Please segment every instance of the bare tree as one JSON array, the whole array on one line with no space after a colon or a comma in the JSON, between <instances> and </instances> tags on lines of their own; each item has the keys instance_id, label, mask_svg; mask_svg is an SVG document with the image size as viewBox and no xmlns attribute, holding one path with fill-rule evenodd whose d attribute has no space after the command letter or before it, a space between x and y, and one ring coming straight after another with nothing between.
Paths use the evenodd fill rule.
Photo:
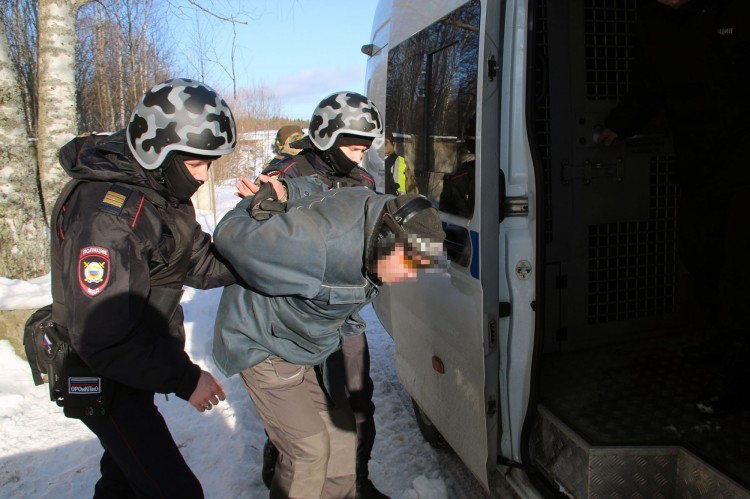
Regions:
<instances>
[{"instance_id":1,"label":"bare tree","mask_svg":"<svg viewBox=\"0 0 750 499\"><path fill-rule=\"evenodd\" d=\"M282 124L287 124L289 120L284 121L279 118L280 112L280 103L274 93L263 85L247 88L242 88L237 91L237 98L229 102L237 124L238 138L238 144L235 153L223 158L217 162L214 168L217 182L221 182L242 177L253 177L259 172L255 171L270 155L266 143L262 138L262 132L273 132Z\"/></svg>"},{"instance_id":2,"label":"bare tree","mask_svg":"<svg viewBox=\"0 0 750 499\"><path fill-rule=\"evenodd\" d=\"M23 112L18 112L24 108L20 85L12 66L5 37L0 37L0 98L3 104L0 108L0 133L4 146L0 148L2 152L2 168L0 168L0 275L23 278L29 278L46 272L47 264L46 244L38 244L47 239L47 230L38 194L37 182L29 182L29 171L35 170L36 161L35 150L29 138ZM0 18L0 25L5 31L5 25Z\"/></svg>"},{"instance_id":3,"label":"bare tree","mask_svg":"<svg viewBox=\"0 0 750 499\"><path fill-rule=\"evenodd\" d=\"M173 75L172 47L159 16L179 2L198 7L208 15L226 22L240 22L236 15L222 16L191 0L84 0L3 0L0 6L0 25L4 34L0 48L0 99L0 149L6 157L0 173L0 275L17 278L28 278L48 272L47 256L49 239L47 220L59 192L67 179L57 158L60 147L82 130L104 130L124 127L136 99L152 84ZM77 40L76 21L81 11L79 29L81 37ZM231 56L229 74L234 76L234 56Z\"/></svg>"},{"instance_id":4,"label":"bare tree","mask_svg":"<svg viewBox=\"0 0 750 499\"><path fill-rule=\"evenodd\" d=\"M22 0L11 2L2 2L2 9L0 14L5 22L5 32L8 42L7 46L10 62L16 74L23 104L24 117L29 134L35 136L37 108L36 95L36 82L37 66L36 62L37 44L37 34L38 2L31 0Z\"/></svg>"},{"instance_id":5,"label":"bare tree","mask_svg":"<svg viewBox=\"0 0 750 499\"><path fill-rule=\"evenodd\" d=\"M75 20L79 8L91 0L39 0L38 97L39 112L37 127L37 157L41 179L41 195L46 217L48 217L58 194L67 179L58 162L58 152L61 146L73 138L77 131L75 98L76 90L74 75L75 61Z\"/></svg>"},{"instance_id":6,"label":"bare tree","mask_svg":"<svg viewBox=\"0 0 750 499\"><path fill-rule=\"evenodd\" d=\"M78 39L76 51L76 79L78 91L79 131L109 131L124 128L129 118L132 107L143 92L154 83L174 75L171 53L175 52L174 44L170 42L164 10L168 6L164 0L98 0L81 9L77 27Z\"/></svg>"},{"instance_id":7,"label":"bare tree","mask_svg":"<svg viewBox=\"0 0 750 499\"><path fill-rule=\"evenodd\" d=\"M211 73L211 67L218 67L231 81L232 90L231 97L237 99L236 60L236 50L237 26L247 24L244 18L250 16L241 9L243 4L239 2L234 5L226 2L220 10L233 12L228 15L211 8L206 7L203 3L192 0L186 0L189 5L193 6L195 11L203 16L192 14L190 18L195 19L196 33L191 39L190 46L194 53L188 60L192 61L191 65L200 67L199 74L206 76L206 82ZM225 57L219 50L210 29L200 22L201 17L207 17L214 28L224 31L230 27L232 31L232 37L229 46L229 58Z\"/></svg>"},{"instance_id":8,"label":"bare tree","mask_svg":"<svg viewBox=\"0 0 750 499\"><path fill-rule=\"evenodd\" d=\"M46 215L66 179L57 160L57 150L74 135L76 128L75 101L75 85L73 74L75 37L74 28L76 13L86 0L42 0L38 3L38 27L24 30L15 25L9 30L3 25L3 33L16 32L16 36L2 37L0 45L0 80L3 102L0 129L1 149L6 157L1 171L0 210L0 273L9 277L28 278L39 275L48 271ZM32 2L18 2L13 6L3 3L3 18L37 12ZM38 39L38 58L31 54L33 33ZM37 133L36 150L29 143L35 128ZM34 61L38 61L37 80L34 84ZM13 41L12 50L7 43L7 38ZM27 63L22 57L30 57ZM16 17L20 21L28 20Z\"/></svg>"}]
</instances>

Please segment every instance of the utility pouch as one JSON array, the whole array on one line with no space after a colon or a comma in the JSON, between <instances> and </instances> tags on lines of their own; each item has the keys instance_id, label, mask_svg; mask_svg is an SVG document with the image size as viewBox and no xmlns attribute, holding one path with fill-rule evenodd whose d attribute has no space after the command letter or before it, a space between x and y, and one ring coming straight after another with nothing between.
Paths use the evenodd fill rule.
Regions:
<instances>
[{"instance_id":1,"label":"utility pouch","mask_svg":"<svg viewBox=\"0 0 750 499\"><path fill-rule=\"evenodd\" d=\"M52 310L51 304L36 310L29 318L25 324L23 342L26 355L35 385L40 385L47 381L45 377L48 373L50 363L57 354L65 339L62 328L54 323L51 318Z\"/></svg>"},{"instance_id":2,"label":"utility pouch","mask_svg":"<svg viewBox=\"0 0 750 499\"><path fill-rule=\"evenodd\" d=\"M26 322L23 343L35 385L39 385L49 381L50 399L64 409L64 413L67 417L80 418L106 415L110 409L114 388L113 382L94 373L73 350L68 341L67 331L51 319L52 305L47 305L34 312Z\"/></svg>"}]
</instances>

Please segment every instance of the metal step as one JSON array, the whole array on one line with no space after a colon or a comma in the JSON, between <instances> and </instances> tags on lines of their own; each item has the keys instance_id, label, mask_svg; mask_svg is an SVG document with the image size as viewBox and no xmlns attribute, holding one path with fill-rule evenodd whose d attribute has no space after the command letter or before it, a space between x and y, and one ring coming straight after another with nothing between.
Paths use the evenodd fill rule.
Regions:
<instances>
[{"instance_id":1,"label":"metal step","mask_svg":"<svg viewBox=\"0 0 750 499\"><path fill-rule=\"evenodd\" d=\"M540 405L537 409L537 419L532 432L532 457L548 479L559 486L560 490L571 497L580 498L646 498L650 499L693 498L750 498L749 491L681 446L601 446L591 445L578 435L545 407Z\"/></svg>"}]
</instances>

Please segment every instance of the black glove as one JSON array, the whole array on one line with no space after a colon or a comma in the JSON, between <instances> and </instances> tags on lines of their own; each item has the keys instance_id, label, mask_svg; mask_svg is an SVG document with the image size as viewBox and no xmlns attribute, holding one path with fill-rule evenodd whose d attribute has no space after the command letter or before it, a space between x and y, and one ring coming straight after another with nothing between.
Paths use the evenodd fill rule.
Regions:
<instances>
[{"instance_id":1,"label":"black glove","mask_svg":"<svg viewBox=\"0 0 750 499\"><path fill-rule=\"evenodd\" d=\"M271 181L262 185L247 208L248 213L256 220L260 221L264 221L268 219L273 215L286 212L286 202L280 202Z\"/></svg>"}]
</instances>

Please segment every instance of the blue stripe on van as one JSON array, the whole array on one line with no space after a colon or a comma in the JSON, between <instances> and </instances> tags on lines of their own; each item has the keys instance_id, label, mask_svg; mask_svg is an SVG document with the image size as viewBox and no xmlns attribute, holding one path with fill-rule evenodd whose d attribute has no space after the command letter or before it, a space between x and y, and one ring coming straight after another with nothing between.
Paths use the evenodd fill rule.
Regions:
<instances>
[{"instance_id":1,"label":"blue stripe on van","mask_svg":"<svg viewBox=\"0 0 750 499\"><path fill-rule=\"evenodd\" d=\"M478 232L471 230L470 234L472 246L472 254L470 268L471 274L474 278L479 279L480 260L479 255L479 236Z\"/></svg>"}]
</instances>

